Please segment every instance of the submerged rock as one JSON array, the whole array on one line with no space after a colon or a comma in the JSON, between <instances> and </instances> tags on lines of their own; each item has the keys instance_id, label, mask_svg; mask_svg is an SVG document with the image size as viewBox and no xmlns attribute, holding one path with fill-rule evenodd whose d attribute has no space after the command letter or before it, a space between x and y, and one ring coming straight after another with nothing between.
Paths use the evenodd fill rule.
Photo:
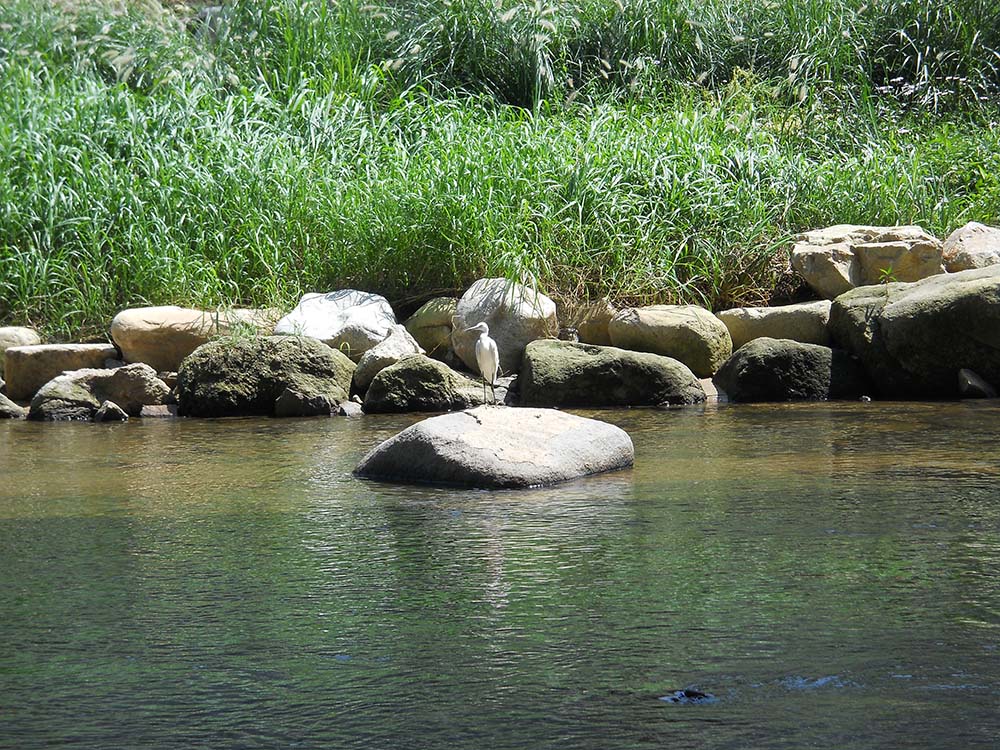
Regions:
<instances>
[{"instance_id":1,"label":"submerged rock","mask_svg":"<svg viewBox=\"0 0 1000 750\"><path fill-rule=\"evenodd\" d=\"M845 352L818 345L763 337L755 339L737 350L715 376L715 384L733 402L773 402L778 401L856 399L870 391L870 385L859 362Z\"/></svg>"},{"instance_id":2,"label":"submerged rock","mask_svg":"<svg viewBox=\"0 0 1000 750\"><path fill-rule=\"evenodd\" d=\"M973 371L990 383L1000 383L1000 264L984 268L934 276L911 284L899 283L861 287L838 297L831 308L830 331L841 346L858 357L883 397L958 397L958 370L965 368Z\"/></svg>"},{"instance_id":3,"label":"submerged rock","mask_svg":"<svg viewBox=\"0 0 1000 750\"><path fill-rule=\"evenodd\" d=\"M553 410L483 406L470 410L430 418L409 427L377 447L365 457L356 469L358 475L377 479L494 489L540 486L632 465L634 456L632 441L624 431L610 424Z\"/></svg>"},{"instance_id":4,"label":"submerged rock","mask_svg":"<svg viewBox=\"0 0 1000 750\"><path fill-rule=\"evenodd\" d=\"M170 396L170 389L158 378L152 368L142 362L114 369L82 369L64 373L45 384L32 398L28 419L48 421L93 420L103 403L111 401L127 415L138 416L144 405L165 404Z\"/></svg>"},{"instance_id":5,"label":"submerged rock","mask_svg":"<svg viewBox=\"0 0 1000 750\"><path fill-rule=\"evenodd\" d=\"M675 359L645 352L626 351L622 349L554 340L533 341L526 349L519 382L522 404L529 406L633 406L668 404L674 405L699 403L706 400L705 392L690 369Z\"/></svg>"},{"instance_id":6,"label":"submerged rock","mask_svg":"<svg viewBox=\"0 0 1000 750\"><path fill-rule=\"evenodd\" d=\"M177 390L180 412L183 416L216 417L258 415L304 416L316 413L315 404L323 402L318 412L327 414L341 402L347 400L355 366L345 355L314 339L294 336L273 336L245 339L216 339L203 345L184 360L178 373ZM293 395L286 395L279 406L278 401L287 392Z\"/></svg>"}]
</instances>

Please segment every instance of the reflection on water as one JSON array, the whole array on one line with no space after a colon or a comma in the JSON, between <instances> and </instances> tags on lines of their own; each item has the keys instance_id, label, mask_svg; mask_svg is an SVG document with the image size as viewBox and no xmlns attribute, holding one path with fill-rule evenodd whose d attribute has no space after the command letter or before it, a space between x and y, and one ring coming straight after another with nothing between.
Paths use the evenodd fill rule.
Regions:
<instances>
[{"instance_id":1,"label":"reflection on water","mask_svg":"<svg viewBox=\"0 0 1000 750\"><path fill-rule=\"evenodd\" d=\"M123 425L0 424L0 747L305 747L326 748L995 747L1000 725L1000 510L997 486L1000 407L987 403L783 405L599 412L631 433L637 449L635 469L527 492L486 492L395 486L354 479L350 470L367 450L414 420L409 418L131 422ZM710 693L714 703L661 701L683 688Z\"/></svg>"}]
</instances>

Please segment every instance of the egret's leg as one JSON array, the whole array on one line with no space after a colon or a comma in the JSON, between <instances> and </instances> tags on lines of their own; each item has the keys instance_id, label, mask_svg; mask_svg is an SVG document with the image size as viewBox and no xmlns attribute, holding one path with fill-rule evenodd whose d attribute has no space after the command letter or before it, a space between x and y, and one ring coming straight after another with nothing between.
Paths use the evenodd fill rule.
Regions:
<instances>
[{"instance_id":1,"label":"egret's leg","mask_svg":"<svg viewBox=\"0 0 1000 750\"><path fill-rule=\"evenodd\" d=\"M492 402L494 405L497 404L497 398L495 394L495 387L493 383L491 383L490 386L491 391L492 395Z\"/></svg>"},{"instance_id":2,"label":"egret's leg","mask_svg":"<svg viewBox=\"0 0 1000 750\"><path fill-rule=\"evenodd\" d=\"M485 405L486 401L486 379L484 375L483 380L483 389L484 393L483 398L483 402Z\"/></svg>"}]
</instances>

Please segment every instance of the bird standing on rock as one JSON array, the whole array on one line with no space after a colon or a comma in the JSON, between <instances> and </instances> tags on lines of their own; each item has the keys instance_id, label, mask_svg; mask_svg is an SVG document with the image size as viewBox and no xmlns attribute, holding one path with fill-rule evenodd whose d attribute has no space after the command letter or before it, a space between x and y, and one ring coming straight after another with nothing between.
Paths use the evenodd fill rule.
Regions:
<instances>
[{"instance_id":1,"label":"bird standing on rock","mask_svg":"<svg viewBox=\"0 0 1000 750\"><path fill-rule=\"evenodd\" d=\"M476 361L483 379L484 387L484 403L486 400L486 384L489 383L493 398L493 403L496 403L495 386L499 370L499 351L496 342L489 335L489 327L484 321L474 326L465 330L470 331L478 331L480 335L475 345L475 353Z\"/></svg>"}]
</instances>

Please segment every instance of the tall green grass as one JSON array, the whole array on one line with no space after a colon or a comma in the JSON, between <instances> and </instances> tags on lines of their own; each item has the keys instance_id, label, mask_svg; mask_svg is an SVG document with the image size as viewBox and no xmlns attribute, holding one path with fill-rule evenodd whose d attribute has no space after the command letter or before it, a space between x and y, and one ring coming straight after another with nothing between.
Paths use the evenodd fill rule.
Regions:
<instances>
[{"instance_id":1,"label":"tall green grass","mask_svg":"<svg viewBox=\"0 0 1000 750\"><path fill-rule=\"evenodd\" d=\"M997 90L997 12L990 3L954 2L932 12L922 3L884 2L874 11L850 0L771 3L586 0L575 5L429 0L380 6L316 0L231 3L217 35L186 30L183 14L149 3L100 4L12 0L0 14L0 321L33 323L62 338L101 332L117 309L138 304L287 305L304 291L353 286L382 292L404 309L433 293L455 291L484 274L533 279L556 297L609 295L621 303L693 301L715 308L766 301L782 268L791 233L835 222L919 223L941 234L970 219L1000 223L1000 117L988 97Z\"/></svg>"}]
</instances>

